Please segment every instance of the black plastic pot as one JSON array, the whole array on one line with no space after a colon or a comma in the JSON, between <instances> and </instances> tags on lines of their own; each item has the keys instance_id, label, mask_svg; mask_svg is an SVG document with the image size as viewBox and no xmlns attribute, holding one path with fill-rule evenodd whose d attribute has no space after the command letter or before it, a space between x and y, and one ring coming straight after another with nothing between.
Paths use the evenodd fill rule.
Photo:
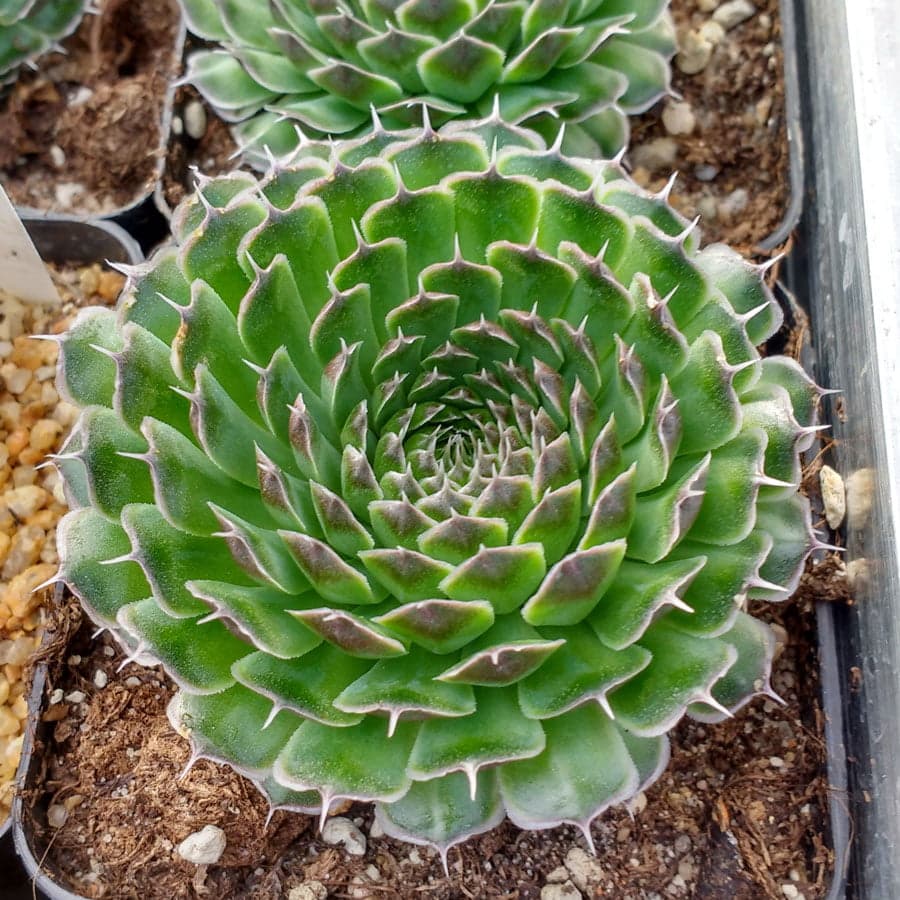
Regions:
<instances>
[{"instance_id":1,"label":"black plastic pot","mask_svg":"<svg viewBox=\"0 0 900 900\"><path fill-rule=\"evenodd\" d=\"M27 207L17 207L21 217L29 220L46 218L52 221L61 218L92 222L105 221L115 223L123 228L139 242L145 252L166 237L170 212L159 189L166 163L166 158L171 132L176 86L175 79L170 79L167 85L160 116L157 146L153 149L156 160L153 183L126 205L98 216L80 216L76 214L60 214ZM174 8L178 8L178 26L172 51L174 59L181 60L186 37L186 26L178 3L173 0Z\"/></svg>"},{"instance_id":2,"label":"black plastic pot","mask_svg":"<svg viewBox=\"0 0 900 900\"><path fill-rule=\"evenodd\" d=\"M822 602L817 609L822 705L826 720L825 733L828 755L828 778L830 786L830 842L835 854L835 870L826 900L846 900L857 895L848 890L847 874L850 863L852 827L847 797L848 787L847 751L845 740L845 692L848 658L855 659L843 633L847 612L844 608ZM812 114L809 109L803 110L801 99L809 93L801 93L800 71L805 58L797 49L807 41L801 5L805 2L815 4L820 0L795 0L800 5L795 9L794 0L783 0L782 4L788 132L791 152L790 168L793 190L783 222L776 231L761 244L761 249L771 249L784 243L797 226L803 204L805 146L802 127ZM13 817L14 844L24 868L7 887L0 882L3 899L16 900L35 897L51 900L81 900L80 896L60 887L41 866L35 852L21 796L16 802ZM43 697L46 671L38 670L31 697L31 722L20 769L22 784L37 772L37 762L32 755ZM810 348L804 363L816 373L821 384L844 384L839 375L845 369L832 363L835 348L828 346L819 366ZM807 295L807 273L802 251L796 259L789 260L785 275L802 298ZM0 872L13 871L9 844L0 840ZM816 319L821 313L821 296L811 292L809 305L799 304ZM782 292L781 299L789 311L798 304L788 292ZM808 222L801 226L801 235L813 236L813 226ZM871 900L889 900L892 894L870 894ZM830 333L817 327L816 334L829 337Z\"/></svg>"},{"instance_id":3,"label":"black plastic pot","mask_svg":"<svg viewBox=\"0 0 900 900\"><path fill-rule=\"evenodd\" d=\"M124 263L136 263L142 259L142 253L136 241L121 226L105 221L86 221L77 217L41 216L37 218L23 218L26 228L42 258L51 263L83 265L106 261ZM0 827L0 896L5 900L32 898L29 877L22 869L20 861L15 856L12 837L13 823L21 818L18 798L13 813ZM31 763L34 735L38 726L46 671L43 667L37 667L30 696L28 725L18 777L20 786Z\"/></svg>"},{"instance_id":4,"label":"black plastic pot","mask_svg":"<svg viewBox=\"0 0 900 900\"><path fill-rule=\"evenodd\" d=\"M761 251L772 250L784 245L800 221L804 206L804 187L805 153L803 135L801 85L798 64L801 36L799 32L794 0L781 0L780 5L785 93L785 121L789 155L789 185L790 193L786 209L780 225L758 245Z\"/></svg>"},{"instance_id":5,"label":"black plastic pot","mask_svg":"<svg viewBox=\"0 0 900 900\"><path fill-rule=\"evenodd\" d=\"M803 267L823 380L844 392L835 402L833 464L851 487L847 533L848 565L854 573L855 606L834 611L839 667L835 688L843 705L849 778L848 802L856 831L847 892L857 900L893 900L900 896L900 630L900 367L900 255L900 157L897 152L900 105L896 76L900 47L897 0L798 0L806 54L799 62L804 78L805 132L809 145L808 195L813 198L798 248L797 264Z\"/></svg>"}]
</instances>

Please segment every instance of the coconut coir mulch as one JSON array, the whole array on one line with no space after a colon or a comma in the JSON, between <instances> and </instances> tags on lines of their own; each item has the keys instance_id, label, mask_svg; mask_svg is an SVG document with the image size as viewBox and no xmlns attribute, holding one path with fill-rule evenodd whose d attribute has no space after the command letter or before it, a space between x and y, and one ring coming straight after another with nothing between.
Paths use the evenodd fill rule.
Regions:
<instances>
[{"instance_id":1,"label":"coconut coir mulch","mask_svg":"<svg viewBox=\"0 0 900 900\"><path fill-rule=\"evenodd\" d=\"M64 41L65 54L55 53L41 58L39 72L23 72L15 85L0 99L0 179L13 201L22 206L63 213L104 214L134 202L154 189L167 136L163 131L163 109L169 81L177 76L180 63L176 42L179 26L178 0L138 2L131 0L95 0L96 14L86 16L76 33Z\"/></svg>"},{"instance_id":2,"label":"coconut coir mulch","mask_svg":"<svg viewBox=\"0 0 900 900\"><path fill-rule=\"evenodd\" d=\"M189 755L187 743L170 729L164 710L173 687L161 672L129 665L117 673L120 657L109 640L91 641L89 627L77 628L78 610L73 602L61 611L65 630L75 634L54 667L50 686L71 697L45 708L46 740L36 754L43 766L43 789L30 798L38 802L31 814L37 853L50 871L62 871L70 888L88 897L146 900L205 897L259 900L287 897L292 887L318 880L332 897L537 899L548 880L567 880L559 870L573 847L584 846L576 830L564 827L543 833L522 832L507 824L450 852L450 877L446 878L436 855L382 837L369 838L365 856L353 857L320 841L312 818L278 812L266 827L267 806L254 787L231 771L202 760L179 780ZM794 885L806 900L824 897L830 878L832 857L827 845L828 788L822 775L824 761L812 603L815 598L847 600L841 563L831 557L808 571L797 598L782 607L760 605L756 613L783 628L788 641L774 668L773 686L788 705L758 699L731 720L713 727L685 720L674 732L672 762L659 782L638 800L633 819L625 809L612 810L593 826L598 861L590 868L582 896L637 900L676 897L783 900L782 884ZM205 824L218 825L227 835L226 852L217 866L197 867L178 859L173 847ZM372 822L371 809L360 803L346 812L368 836ZM43 811L51 803L69 810L62 828L49 828Z\"/></svg>"}]
</instances>

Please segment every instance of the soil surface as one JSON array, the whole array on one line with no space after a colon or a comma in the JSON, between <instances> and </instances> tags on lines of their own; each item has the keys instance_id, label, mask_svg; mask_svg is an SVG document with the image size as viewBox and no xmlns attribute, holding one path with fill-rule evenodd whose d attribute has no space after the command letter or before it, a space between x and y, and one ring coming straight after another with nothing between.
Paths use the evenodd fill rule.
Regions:
<instances>
[{"instance_id":1,"label":"soil surface","mask_svg":"<svg viewBox=\"0 0 900 900\"><path fill-rule=\"evenodd\" d=\"M62 43L66 52L43 57L38 73L23 72L15 85L0 100L0 180L16 204L60 213L105 214L137 201L155 186L160 171L165 139L161 125L168 82L177 75L180 64L175 44L179 25L177 0L135 3L130 0L95 0L96 14L86 16L76 33Z\"/></svg>"},{"instance_id":2,"label":"soil surface","mask_svg":"<svg viewBox=\"0 0 900 900\"><path fill-rule=\"evenodd\" d=\"M334 897L537 900L605 897L627 900L691 897L704 900L783 900L787 896L812 900L826 895L833 859L827 843L828 787L822 773L825 759L819 706L813 599L848 600L842 564L832 556L809 570L797 598L780 607L760 605L754 612L783 629L787 642L775 666L772 685L787 705L759 698L728 722L713 727L686 720L672 734L672 761L661 779L631 806L604 815L592 826L597 858L587 856L582 836L567 826L543 833L520 831L508 823L449 852L449 878L432 851L396 842L373 831L371 808L358 803L342 814L359 827L368 845L359 857L323 842L311 817L277 812L267 825L268 806L252 785L228 769L201 760L180 778L189 757L188 743L170 729L164 709L174 687L162 672L130 664L118 672L121 657L109 638L92 642L75 603L61 611L64 627L75 632L53 670L51 704L45 708L46 742L37 755L44 789L32 813L37 853L51 872L66 872L65 884L82 895L120 900L178 900L195 897L310 900ZM174 850L188 835L211 823L224 831L228 845L217 866L187 864ZM567 893L541 894L554 884Z\"/></svg>"},{"instance_id":3,"label":"soil surface","mask_svg":"<svg viewBox=\"0 0 900 900\"><path fill-rule=\"evenodd\" d=\"M673 172L679 173L670 199L689 218L699 217L704 242L725 241L750 256L760 243L780 229L791 201L790 155L787 137L780 0L758 0L745 6L756 11L738 24L719 7L734 8L737 4L706 0L673 0L671 6L678 32L679 51L673 62L673 97L665 100L633 124L631 149L626 157L636 181L646 187L661 190Z\"/></svg>"}]
</instances>

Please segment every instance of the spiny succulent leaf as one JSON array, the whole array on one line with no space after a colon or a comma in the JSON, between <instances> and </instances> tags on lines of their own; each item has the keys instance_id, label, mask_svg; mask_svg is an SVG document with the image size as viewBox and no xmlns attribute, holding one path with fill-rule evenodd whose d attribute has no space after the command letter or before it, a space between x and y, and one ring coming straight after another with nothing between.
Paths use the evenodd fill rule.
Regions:
<instances>
[{"instance_id":1,"label":"spiny succulent leaf","mask_svg":"<svg viewBox=\"0 0 900 900\"><path fill-rule=\"evenodd\" d=\"M767 631L742 611L747 597L782 600L795 588L815 540L808 503L796 494L800 456L814 438L818 389L793 361L758 357L756 319L769 316L760 272L721 248L706 250L666 200L635 187L616 163L576 158L492 114L488 119L396 131L383 124L370 135L330 145L307 141L290 167L274 166L260 182L244 172L207 181L174 215L176 245L133 272L117 312L82 313L62 341L60 386L85 409L57 461L74 509L60 530L59 573L139 663L160 662L179 684L174 710L195 709L188 727L195 753L232 762L266 793L273 807L326 811L341 797L375 800L390 833L446 847L494 824L504 810L522 827L580 826L657 778L669 752L665 735L687 711L709 720L767 690L772 644ZM568 29L583 9L548 1L528 8L515 3L492 24L512 43L521 28ZM290 58L305 73L322 67L326 32L348 52L357 25L343 9ZM257 11L276 25L261 35L258 53L273 53L286 28L313 29L298 4L274 0ZM248 11L224 0L216 5L228 36L246 26ZM370 1L362 5L381 25L395 13ZM655 0L637 10L649 24L662 10ZM631 0L618 0L608 8L623 17Z\"/></svg>"}]
</instances>

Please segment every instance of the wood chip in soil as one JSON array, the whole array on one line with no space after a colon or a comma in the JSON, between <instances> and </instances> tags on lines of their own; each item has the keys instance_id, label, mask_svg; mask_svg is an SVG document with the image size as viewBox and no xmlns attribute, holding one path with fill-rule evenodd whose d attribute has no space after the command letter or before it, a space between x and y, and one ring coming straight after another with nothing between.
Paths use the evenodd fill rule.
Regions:
<instances>
[{"instance_id":1,"label":"wood chip in soil","mask_svg":"<svg viewBox=\"0 0 900 900\"><path fill-rule=\"evenodd\" d=\"M167 135L162 134L163 105L169 81L177 75L181 60L175 46L180 14L177 0L156 0L150 4L125 0L95 0L96 15L87 14L76 33L64 41L65 54L53 53L40 59L38 72L24 71L10 91L0 98L0 118L5 123L0 133L0 172L4 187L17 205L58 213L105 214L138 200L155 186Z\"/></svg>"}]
</instances>

